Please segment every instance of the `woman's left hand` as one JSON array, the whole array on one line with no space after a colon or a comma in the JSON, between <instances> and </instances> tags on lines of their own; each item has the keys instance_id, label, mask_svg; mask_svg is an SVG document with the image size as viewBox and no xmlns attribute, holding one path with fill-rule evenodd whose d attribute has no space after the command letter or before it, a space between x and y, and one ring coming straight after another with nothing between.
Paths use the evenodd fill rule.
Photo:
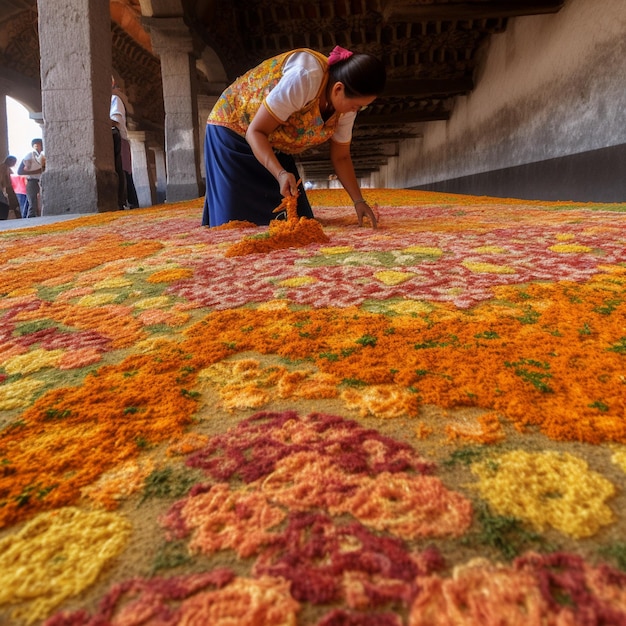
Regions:
<instances>
[{"instance_id":1,"label":"woman's left hand","mask_svg":"<svg viewBox=\"0 0 626 626\"><path fill-rule=\"evenodd\" d=\"M373 211L369 205L366 201L362 200L355 203L355 210L357 214L359 228L363 226L363 221L364 217L369 218L373 229L377 229L377 219Z\"/></svg>"}]
</instances>

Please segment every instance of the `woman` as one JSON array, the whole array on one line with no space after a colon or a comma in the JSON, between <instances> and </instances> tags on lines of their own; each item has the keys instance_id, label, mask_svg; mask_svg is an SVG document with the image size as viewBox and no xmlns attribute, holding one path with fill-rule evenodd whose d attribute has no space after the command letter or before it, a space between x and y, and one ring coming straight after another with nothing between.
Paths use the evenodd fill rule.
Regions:
<instances>
[{"instance_id":1,"label":"woman","mask_svg":"<svg viewBox=\"0 0 626 626\"><path fill-rule=\"evenodd\" d=\"M9 210L13 210L17 218L18 216L18 201L12 185L11 177L12 173L12 169L16 164L17 160L15 156L9 155L0 166L0 220L4 220L8 219Z\"/></svg>"},{"instance_id":2,"label":"woman","mask_svg":"<svg viewBox=\"0 0 626 626\"><path fill-rule=\"evenodd\" d=\"M284 197L298 195L298 215L312 218L313 214L302 184L297 186L298 173L293 155L330 140L330 158L338 178L352 199L360 226L366 216L376 228L376 218L371 208L361 195L350 154L352 128L357 112L373 102L383 91L386 79L384 66L376 57L362 53L354 53L337 46L328 57L309 49L298 49L270 58L246 73L225 90L209 115L205 139L205 160L207 188L202 225L217 226L232 220L246 220L260 225L267 224L277 216L273 212Z\"/></svg>"}]
</instances>

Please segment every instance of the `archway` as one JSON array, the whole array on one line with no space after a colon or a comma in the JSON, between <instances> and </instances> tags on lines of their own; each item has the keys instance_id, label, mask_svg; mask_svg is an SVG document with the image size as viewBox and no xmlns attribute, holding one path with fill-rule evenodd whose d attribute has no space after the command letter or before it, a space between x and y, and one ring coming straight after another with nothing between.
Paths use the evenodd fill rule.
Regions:
<instances>
[{"instance_id":1,"label":"archway","mask_svg":"<svg viewBox=\"0 0 626 626\"><path fill-rule=\"evenodd\" d=\"M42 137L43 133L41 124L31 117L32 112L27 107L17 100L7 95L6 99L7 121L8 152L16 157L19 161L30 149L32 139L36 137Z\"/></svg>"}]
</instances>

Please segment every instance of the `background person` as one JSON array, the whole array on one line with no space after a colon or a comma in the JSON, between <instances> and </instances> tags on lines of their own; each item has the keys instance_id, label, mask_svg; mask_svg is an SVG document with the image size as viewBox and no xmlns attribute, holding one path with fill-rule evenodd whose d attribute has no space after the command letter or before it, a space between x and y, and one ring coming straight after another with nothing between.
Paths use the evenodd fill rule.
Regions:
<instances>
[{"instance_id":1,"label":"background person","mask_svg":"<svg viewBox=\"0 0 626 626\"><path fill-rule=\"evenodd\" d=\"M19 204L20 216L22 218L26 218L28 213L28 201L26 189L26 177L15 174L11 174L11 181Z\"/></svg>"},{"instance_id":2,"label":"background person","mask_svg":"<svg viewBox=\"0 0 626 626\"><path fill-rule=\"evenodd\" d=\"M16 165L17 161L15 156L9 155L0 166L0 202L3 205L0 209L0 219L7 219L10 209L14 212L16 218L21 217L18 199L14 190L12 182L12 168ZM6 215L4 206L6 204Z\"/></svg>"},{"instance_id":3,"label":"background person","mask_svg":"<svg viewBox=\"0 0 626 626\"><path fill-rule=\"evenodd\" d=\"M111 77L112 93L111 97L110 110L114 148L115 169L118 176L118 208L122 209L136 207L138 206L138 200L132 176L132 160L130 143L128 139L127 120L127 108L126 97L116 84L114 77Z\"/></svg>"},{"instance_id":4,"label":"background person","mask_svg":"<svg viewBox=\"0 0 626 626\"><path fill-rule=\"evenodd\" d=\"M273 211L285 197L298 195L298 215L312 218L313 214L303 186L297 187L298 172L293 155L330 140L330 159L338 178L354 203L359 225L366 216L376 228L376 217L361 195L350 153L353 123L359 110L374 101L383 91L386 78L384 64L372 55L352 52L337 46L328 57L309 49L297 49L266 60L242 76L223 92L209 116L205 136L205 162L207 187L202 224L216 226L232 220L246 220L262 225L277 217Z\"/></svg>"},{"instance_id":5,"label":"background person","mask_svg":"<svg viewBox=\"0 0 626 626\"><path fill-rule=\"evenodd\" d=\"M26 218L37 217L38 213L41 175L45 169L45 156L43 152L43 140L40 138L34 138L31 143L33 150L25 155L18 169L18 175L22 175L26 176L26 193L28 201L28 208Z\"/></svg>"}]
</instances>

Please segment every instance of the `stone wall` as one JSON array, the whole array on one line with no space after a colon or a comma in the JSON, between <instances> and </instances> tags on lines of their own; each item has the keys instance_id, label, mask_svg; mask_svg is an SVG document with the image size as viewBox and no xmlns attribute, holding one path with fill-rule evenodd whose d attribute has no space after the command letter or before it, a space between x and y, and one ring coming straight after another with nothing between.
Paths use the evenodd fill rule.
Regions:
<instances>
[{"instance_id":1,"label":"stone wall","mask_svg":"<svg viewBox=\"0 0 626 626\"><path fill-rule=\"evenodd\" d=\"M476 75L476 88L470 95L456 100L452 116L448 121L424 124L423 138L403 142L399 155L369 181L372 186L410 187L462 193L542 199L611 201L626 201L626 3L622 0L569 0L558 14L513 19L504 33L492 37Z\"/></svg>"}]
</instances>

